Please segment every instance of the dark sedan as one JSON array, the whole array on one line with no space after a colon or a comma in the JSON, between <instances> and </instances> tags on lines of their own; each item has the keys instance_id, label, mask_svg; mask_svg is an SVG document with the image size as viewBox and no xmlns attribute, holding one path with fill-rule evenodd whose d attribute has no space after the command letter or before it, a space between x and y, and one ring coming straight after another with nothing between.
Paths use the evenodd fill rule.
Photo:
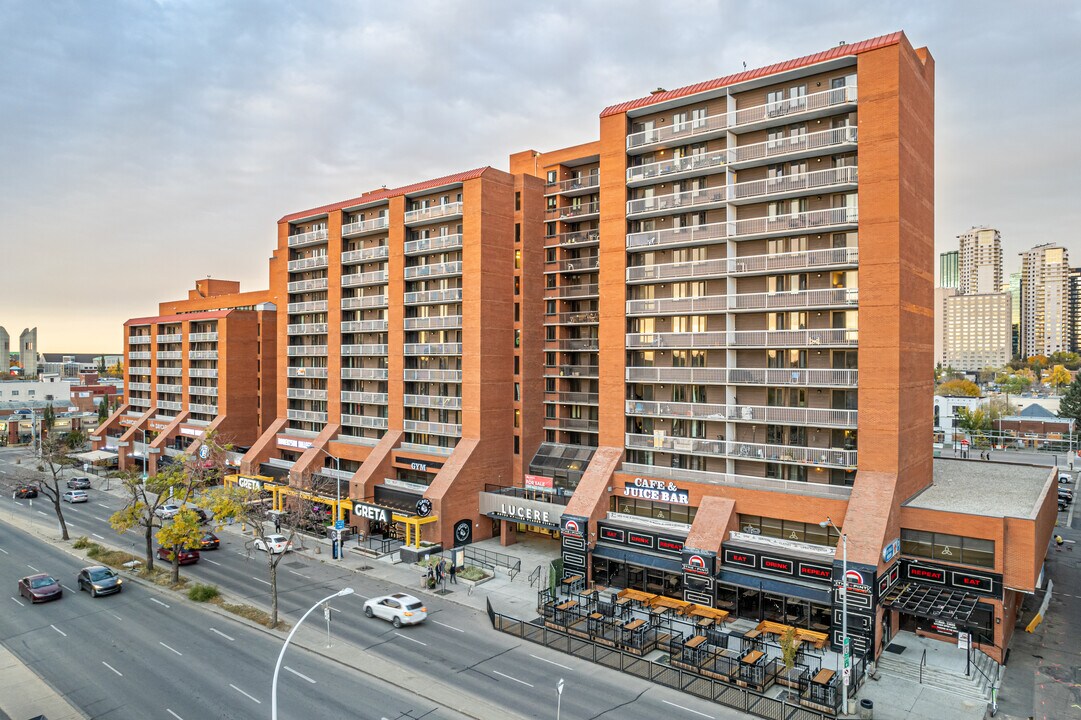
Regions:
<instances>
[{"instance_id":1,"label":"dark sedan","mask_svg":"<svg viewBox=\"0 0 1081 720\"><path fill-rule=\"evenodd\" d=\"M116 571L104 566L91 566L81 569L77 579L79 591L88 591L91 597L122 592L123 580Z\"/></svg>"},{"instance_id":2,"label":"dark sedan","mask_svg":"<svg viewBox=\"0 0 1081 720\"><path fill-rule=\"evenodd\" d=\"M43 602L62 598L63 591L58 580L46 574L37 574L19 579L19 594L33 603Z\"/></svg>"},{"instance_id":3,"label":"dark sedan","mask_svg":"<svg viewBox=\"0 0 1081 720\"><path fill-rule=\"evenodd\" d=\"M197 563L200 557L199 551L194 549L181 549L177 552L179 565L187 565ZM167 547L160 547L157 551L157 557L161 560L172 562L173 556L172 549Z\"/></svg>"},{"instance_id":4,"label":"dark sedan","mask_svg":"<svg viewBox=\"0 0 1081 720\"><path fill-rule=\"evenodd\" d=\"M205 550L218 549L220 545L220 539L212 532L206 532L200 540L199 547L200 550Z\"/></svg>"},{"instance_id":5,"label":"dark sedan","mask_svg":"<svg viewBox=\"0 0 1081 720\"><path fill-rule=\"evenodd\" d=\"M25 499L30 498L36 498L38 495L38 488L34 485L19 485L16 489L14 495L17 498Z\"/></svg>"},{"instance_id":6,"label":"dark sedan","mask_svg":"<svg viewBox=\"0 0 1081 720\"><path fill-rule=\"evenodd\" d=\"M66 484L69 489L91 489L91 480L87 477L76 477L68 480Z\"/></svg>"}]
</instances>

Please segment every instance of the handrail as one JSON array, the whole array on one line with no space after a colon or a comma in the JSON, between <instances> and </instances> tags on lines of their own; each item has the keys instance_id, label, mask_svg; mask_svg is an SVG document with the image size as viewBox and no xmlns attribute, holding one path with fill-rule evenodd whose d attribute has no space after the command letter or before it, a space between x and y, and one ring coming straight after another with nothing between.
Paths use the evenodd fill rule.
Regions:
<instances>
[{"instance_id":1,"label":"handrail","mask_svg":"<svg viewBox=\"0 0 1081 720\"><path fill-rule=\"evenodd\" d=\"M521 560L519 559L513 566L508 569L508 576L512 581L521 570Z\"/></svg>"},{"instance_id":2,"label":"handrail","mask_svg":"<svg viewBox=\"0 0 1081 720\"><path fill-rule=\"evenodd\" d=\"M923 649L920 665L920 669L919 682L922 686L923 673L923 669L926 665L926 649Z\"/></svg>"},{"instance_id":3,"label":"handrail","mask_svg":"<svg viewBox=\"0 0 1081 720\"><path fill-rule=\"evenodd\" d=\"M539 564L537 567L528 577L530 587L534 587L534 583L539 583L540 579L541 572L544 566Z\"/></svg>"}]
</instances>

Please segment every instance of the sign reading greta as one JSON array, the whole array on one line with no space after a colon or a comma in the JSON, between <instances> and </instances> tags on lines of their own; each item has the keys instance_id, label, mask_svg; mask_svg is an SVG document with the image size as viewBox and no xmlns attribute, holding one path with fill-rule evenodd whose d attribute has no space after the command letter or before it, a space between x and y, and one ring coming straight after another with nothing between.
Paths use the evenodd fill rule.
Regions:
<instances>
[{"instance_id":1,"label":"sign reading greta","mask_svg":"<svg viewBox=\"0 0 1081 720\"><path fill-rule=\"evenodd\" d=\"M639 498L667 503L689 505L689 491L677 487L674 483L639 477L635 477L631 484L625 485L623 489L623 496Z\"/></svg>"}]
</instances>

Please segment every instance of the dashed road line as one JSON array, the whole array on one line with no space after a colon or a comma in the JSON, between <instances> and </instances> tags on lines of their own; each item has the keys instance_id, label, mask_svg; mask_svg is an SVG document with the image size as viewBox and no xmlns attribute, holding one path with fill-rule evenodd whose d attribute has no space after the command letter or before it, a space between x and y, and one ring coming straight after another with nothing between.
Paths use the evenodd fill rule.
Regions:
<instances>
[{"instance_id":1,"label":"dashed road line","mask_svg":"<svg viewBox=\"0 0 1081 720\"><path fill-rule=\"evenodd\" d=\"M167 604L155 598L152 597L148 599L152 600L151 601L163 606L167 608L171 607Z\"/></svg>"},{"instance_id":2,"label":"dashed road line","mask_svg":"<svg viewBox=\"0 0 1081 720\"><path fill-rule=\"evenodd\" d=\"M159 641L159 644L179 656L181 656L184 654L179 651L171 647L163 642Z\"/></svg>"},{"instance_id":3,"label":"dashed road line","mask_svg":"<svg viewBox=\"0 0 1081 720\"><path fill-rule=\"evenodd\" d=\"M455 627L441 622L436 620L432 620L432 622L439 625L460 633L464 633L465 631L461 629Z\"/></svg>"},{"instance_id":4,"label":"dashed road line","mask_svg":"<svg viewBox=\"0 0 1081 720\"><path fill-rule=\"evenodd\" d=\"M102 664L104 665L113 672L117 675L123 677L123 674L119 671L117 670L106 662L102 660Z\"/></svg>"},{"instance_id":5,"label":"dashed road line","mask_svg":"<svg viewBox=\"0 0 1081 720\"><path fill-rule=\"evenodd\" d=\"M215 561L205 557L201 559L212 564L216 566L221 566L221 563Z\"/></svg>"},{"instance_id":6,"label":"dashed road line","mask_svg":"<svg viewBox=\"0 0 1081 720\"><path fill-rule=\"evenodd\" d=\"M230 641L234 641L234 638L220 631L215 628L211 627L210 630L215 633L225 638Z\"/></svg>"},{"instance_id":7,"label":"dashed road line","mask_svg":"<svg viewBox=\"0 0 1081 720\"><path fill-rule=\"evenodd\" d=\"M538 660L560 667L565 669L569 671L573 671L573 668L542 657L537 656L531 653L530 656Z\"/></svg>"},{"instance_id":8,"label":"dashed road line","mask_svg":"<svg viewBox=\"0 0 1081 720\"><path fill-rule=\"evenodd\" d=\"M397 632L394 632L395 635L402 638L427 647L427 643L420 641Z\"/></svg>"},{"instance_id":9,"label":"dashed road line","mask_svg":"<svg viewBox=\"0 0 1081 720\"><path fill-rule=\"evenodd\" d=\"M168 708L166 708L166 712L170 714L170 715L178 720L183 720L183 718Z\"/></svg>"},{"instance_id":10,"label":"dashed road line","mask_svg":"<svg viewBox=\"0 0 1081 720\"><path fill-rule=\"evenodd\" d=\"M713 716L679 705L675 703L670 702L666 700L662 700L665 704L681 709L699 716L709 718L713 720Z\"/></svg>"},{"instance_id":11,"label":"dashed road line","mask_svg":"<svg viewBox=\"0 0 1081 720\"><path fill-rule=\"evenodd\" d=\"M265 584L269 586L272 584L268 581L257 578L253 576L251 576L252 579L257 581L258 582Z\"/></svg>"},{"instance_id":12,"label":"dashed road line","mask_svg":"<svg viewBox=\"0 0 1081 720\"><path fill-rule=\"evenodd\" d=\"M61 587L65 590L70 593L76 592L69 587L61 583Z\"/></svg>"},{"instance_id":13,"label":"dashed road line","mask_svg":"<svg viewBox=\"0 0 1081 720\"><path fill-rule=\"evenodd\" d=\"M291 570L287 570L288 573L307 579L311 579L310 576Z\"/></svg>"},{"instance_id":14,"label":"dashed road line","mask_svg":"<svg viewBox=\"0 0 1081 720\"><path fill-rule=\"evenodd\" d=\"M98 506L107 509L109 509L109 506L106 505L101 503L94 503Z\"/></svg>"},{"instance_id":15,"label":"dashed road line","mask_svg":"<svg viewBox=\"0 0 1081 720\"><path fill-rule=\"evenodd\" d=\"M104 536L101 535L96 533L92 533L93 536L99 539L105 540Z\"/></svg>"},{"instance_id":16,"label":"dashed road line","mask_svg":"<svg viewBox=\"0 0 1081 720\"><path fill-rule=\"evenodd\" d=\"M230 683L230 687L231 687L238 692L243 695L247 697L258 704L261 704L261 701L244 691L239 688L235 685Z\"/></svg>"},{"instance_id":17,"label":"dashed road line","mask_svg":"<svg viewBox=\"0 0 1081 720\"><path fill-rule=\"evenodd\" d=\"M25 603L21 602L23 601L14 597L10 598L21 606L25 606Z\"/></svg>"},{"instance_id":18,"label":"dashed road line","mask_svg":"<svg viewBox=\"0 0 1081 720\"><path fill-rule=\"evenodd\" d=\"M299 677L307 681L312 684L316 684L317 681L295 670L288 666L283 666L285 670L286 670Z\"/></svg>"},{"instance_id":19,"label":"dashed road line","mask_svg":"<svg viewBox=\"0 0 1081 720\"><path fill-rule=\"evenodd\" d=\"M2 548L0 548L0 552L1 552L6 555L10 554L8 552Z\"/></svg>"},{"instance_id":20,"label":"dashed road line","mask_svg":"<svg viewBox=\"0 0 1081 720\"><path fill-rule=\"evenodd\" d=\"M28 564L26 566L30 569L35 572L40 572L38 569Z\"/></svg>"},{"instance_id":21,"label":"dashed road line","mask_svg":"<svg viewBox=\"0 0 1081 720\"><path fill-rule=\"evenodd\" d=\"M40 510L35 511L40 515L47 516L47 513L44 512Z\"/></svg>"},{"instance_id":22,"label":"dashed road line","mask_svg":"<svg viewBox=\"0 0 1081 720\"><path fill-rule=\"evenodd\" d=\"M516 682L527 686L532 688L534 685L496 670L493 670L493 673Z\"/></svg>"},{"instance_id":23,"label":"dashed road line","mask_svg":"<svg viewBox=\"0 0 1081 720\"><path fill-rule=\"evenodd\" d=\"M123 619L119 616L113 613L108 613L118 620L123 621Z\"/></svg>"},{"instance_id":24,"label":"dashed road line","mask_svg":"<svg viewBox=\"0 0 1081 720\"><path fill-rule=\"evenodd\" d=\"M66 633L62 631L54 625L50 624L50 627L53 629L58 633L65 637L67 637Z\"/></svg>"}]
</instances>

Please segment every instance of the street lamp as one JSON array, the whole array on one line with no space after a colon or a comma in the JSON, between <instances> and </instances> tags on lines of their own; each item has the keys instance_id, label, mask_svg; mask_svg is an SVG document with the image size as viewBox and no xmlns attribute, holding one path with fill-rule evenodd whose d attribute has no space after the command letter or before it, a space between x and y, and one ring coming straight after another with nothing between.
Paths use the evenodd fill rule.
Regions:
<instances>
[{"instance_id":1,"label":"street lamp","mask_svg":"<svg viewBox=\"0 0 1081 720\"><path fill-rule=\"evenodd\" d=\"M335 476L337 492L335 512L334 517L335 521L341 520L341 491L340 462L339 458L331 454L324 448L318 448L318 451L325 454L335 462L335 468L336 472ZM338 546L337 559L342 560L342 546L340 536L340 532L337 527L337 522L335 522L335 534L338 538L337 540Z\"/></svg>"},{"instance_id":2,"label":"street lamp","mask_svg":"<svg viewBox=\"0 0 1081 720\"><path fill-rule=\"evenodd\" d=\"M272 715L271 720L277 720L277 691L278 677L284 653L297 630L308 616L317 608L324 603L328 602L334 598L352 594L355 592L353 588L347 587L318 601L312 607L308 609L292 629L288 635L278 656L274 671L272 683Z\"/></svg>"},{"instance_id":3,"label":"street lamp","mask_svg":"<svg viewBox=\"0 0 1081 720\"><path fill-rule=\"evenodd\" d=\"M819 523L820 527L826 528L831 527L840 534L842 543L842 630L843 660L843 692L842 699L848 712L848 694L851 671L850 667L849 638L847 630L847 609L848 587L847 562L847 534L842 532L827 515L826 520Z\"/></svg>"},{"instance_id":4,"label":"street lamp","mask_svg":"<svg viewBox=\"0 0 1081 720\"><path fill-rule=\"evenodd\" d=\"M146 439L146 428L140 428L143 439L143 454L142 463L143 467L142 480L145 485L148 478L148 474L147 463L149 450Z\"/></svg>"}]
</instances>

